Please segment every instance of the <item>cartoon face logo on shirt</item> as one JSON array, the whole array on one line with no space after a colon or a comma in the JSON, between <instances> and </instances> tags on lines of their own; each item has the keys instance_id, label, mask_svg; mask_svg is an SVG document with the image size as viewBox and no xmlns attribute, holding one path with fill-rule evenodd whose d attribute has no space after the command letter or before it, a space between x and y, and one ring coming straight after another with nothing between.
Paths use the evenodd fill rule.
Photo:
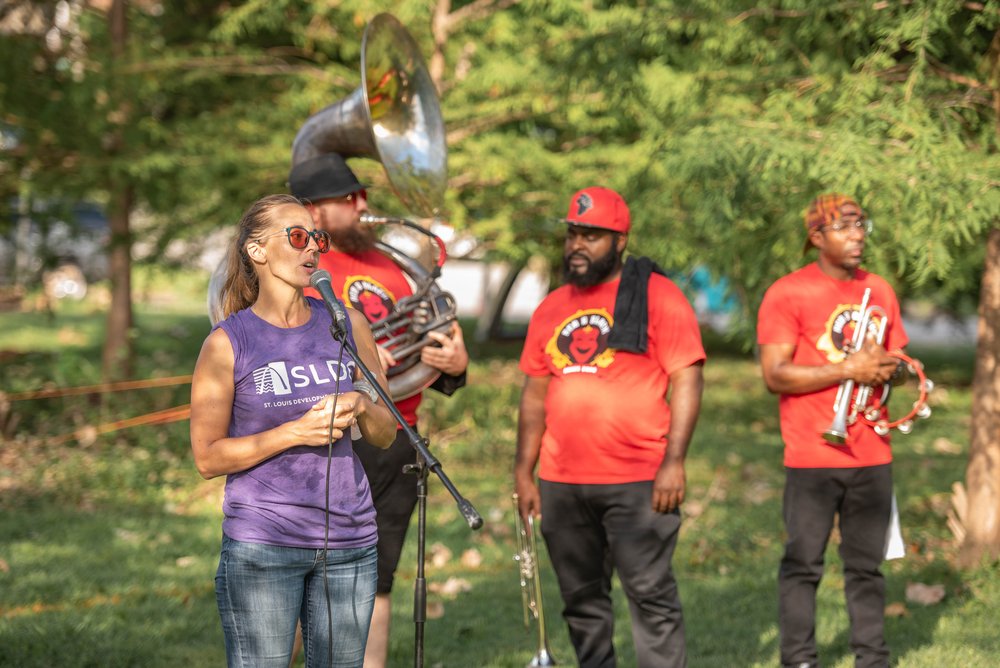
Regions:
<instances>
[{"instance_id":1,"label":"cartoon face logo on shirt","mask_svg":"<svg viewBox=\"0 0 1000 668\"><path fill-rule=\"evenodd\" d=\"M596 327L588 325L573 331L570 336L570 342L568 348L570 356L576 363L584 364L590 361L594 356L598 349L598 341L600 330Z\"/></svg>"},{"instance_id":2,"label":"cartoon face logo on shirt","mask_svg":"<svg viewBox=\"0 0 1000 668\"><path fill-rule=\"evenodd\" d=\"M380 283L369 276L348 276L344 282L343 300L364 314L368 322L375 322L389 315L396 302L393 293Z\"/></svg>"},{"instance_id":3,"label":"cartoon face logo on shirt","mask_svg":"<svg viewBox=\"0 0 1000 668\"><path fill-rule=\"evenodd\" d=\"M830 315L824 327L824 331L817 341L816 346L819 351L823 352L830 363L838 363L844 360L846 356L845 348L850 347L861 317L860 305L846 304L839 304ZM881 315L873 315L868 324L869 335L874 336L878 330L882 319Z\"/></svg>"},{"instance_id":4,"label":"cartoon face logo on shirt","mask_svg":"<svg viewBox=\"0 0 1000 668\"><path fill-rule=\"evenodd\" d=\"M608 347L607 342L613 322L612 316L604 308L579 310L556 327L552 337L546 345L545 352L551 357L553 365L564 374L584 372L596 373L599 368L606 368L614 361L615 350Z\"/></svg>"},{"instance_id":5,"label":"cartoon face logo on shirt","mask_svg":"<svg viewBox=\"0 0 1000 668\"><path fill-rule=\"evenodd\" d=\"M390 312L390 310L379 296L372 292L364 291L358 297L358 302L360 303L362 311L370 322L379 320L387 316Z\"/></svg>"}]
</instances>

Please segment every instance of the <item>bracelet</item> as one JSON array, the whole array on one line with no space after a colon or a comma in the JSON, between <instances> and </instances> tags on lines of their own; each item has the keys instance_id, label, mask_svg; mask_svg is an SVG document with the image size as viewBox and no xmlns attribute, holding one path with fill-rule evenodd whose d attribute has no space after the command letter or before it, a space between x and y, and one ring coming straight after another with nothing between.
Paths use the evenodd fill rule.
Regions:
<instances>
[{"instance_id":1,"label":"bracelet","mask_svg":"<svg viewBox=\"0 0 1000 668\"><path fill-rule=\"evenodd\" d=\"M363 393L367 396L374 405L378 402L379 395L372 385L365 379L355 380L353 384L354 391Z\"/></svg>"}]
</instances>

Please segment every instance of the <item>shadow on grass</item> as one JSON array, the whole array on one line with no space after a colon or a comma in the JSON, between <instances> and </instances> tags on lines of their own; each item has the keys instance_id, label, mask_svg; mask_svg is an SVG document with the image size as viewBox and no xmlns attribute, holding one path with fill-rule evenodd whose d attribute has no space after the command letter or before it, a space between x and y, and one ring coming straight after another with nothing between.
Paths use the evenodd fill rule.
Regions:
<instances>
[{"instance_id":1,"label":"shadow on grass","mask_svg":"<svg viewBox=\"0 0 1000 668\"><path fill-rule=\"evenodd\" d=\"M64 500L59 490L42 493L5 493L0 510L0 535L4 535L0 558L0 666L136 666L221 665L224 661L221 633L214 602L213 579L219 544L218 521L200 516L185 516L153 508L153 503L102 504L78 509Z\"/></svg>"},{"instance_id":2,"label":"shadow on grass","mask_svg":"<svg viewBox=\"0 0 1000 668\"><path fill-rule=\"evenodd\" d=\"M894 664L907 665L906 659L908 655L916 655L935 644L935 639L942 619L957 614L968 598L962 582L963 575L949 564L942 561L926 562L909 556L901 563L900 571L890 572L892 567L882 567L887 576L887 600L890 612L886 620L886 634ZM931 605L923 605L906 601L906 588L909 583L940 584L945 585L946 595L942 602Z\"/></svg>"},{"instance_id":3,"label":"shadow on grass","mask_svg":"<svg viewBox=\"0 0 1000 668\"><path fill-rule=\"evenodd\" d=\"M777 638L776 603L773 572L759 564L751 569L741 568L740 572L712 578L684 578L683 571L679 575L685 618L689 666L773 665L777 663ZM762 616L761 611L774 609L776 614Z\"/></svg>"}]
</instances>

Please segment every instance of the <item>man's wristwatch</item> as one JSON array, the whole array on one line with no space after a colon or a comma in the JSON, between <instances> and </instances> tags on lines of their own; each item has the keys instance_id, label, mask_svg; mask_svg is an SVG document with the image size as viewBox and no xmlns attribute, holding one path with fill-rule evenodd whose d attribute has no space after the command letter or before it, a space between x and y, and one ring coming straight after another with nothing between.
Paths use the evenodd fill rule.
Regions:
<instances>
[{"instance_id":1,"label":"man's wristwatch","mask_svg":"<svg viewBox=\"0 0 1000 668\"><path fill-rule=\"evenodd\" d=\"M379 396L374 387L365 379L360 379L353 382L354 391L361 392L368 396L368 397L373 404L377 404Z\"/></svg>"}]
</instances>

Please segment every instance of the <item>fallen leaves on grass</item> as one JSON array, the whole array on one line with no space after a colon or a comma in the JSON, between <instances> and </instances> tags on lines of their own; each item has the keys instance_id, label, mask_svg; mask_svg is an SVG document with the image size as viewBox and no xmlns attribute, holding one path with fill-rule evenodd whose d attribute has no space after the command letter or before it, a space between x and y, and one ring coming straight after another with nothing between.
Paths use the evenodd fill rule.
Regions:
<instances>
[{"instance_id":1,"label":"fallen leaves on grass","mask_svg":"<svg viewBox=\"0 0 1000 668\"><path fill-rule=\"evenodd\" d=\"M901 618L909 615L909 611L905 604L901 602L894 602L885 607L885 616L892 618Z\"/></svg>"},{"instance_id":2,"label":"fallen leaves on grass","mask_svg":"<svg viewBox=\"0 0 1000 668\"><path fill-rule=\"evenodd\" d=\"M469 548L463 552L460 560L462 565L467 568L474 569L478 568L483 563L483 558L480 552L474 548Z\"/></svg>"},{"instance_id":3,"label":"fallen leaves on grass","mask_svg":"<svg viewBox=\"0 0 1000 668\"><path fill-rule=\"evenodd\" d=\"M428 586L428 591L447 598L455 598L458 594L471 591L472 587L471 583L464 578L450 577L443 583L432 582Z\"/></svg>"},{"instance_id":4,"label":"fallen leaves on grass","mask_svg":"<svg viewBox=\"0 0 1000 668\"><path fill-rule=\"evenodd\" d=\"M429 563L436 568L440 568L444 566L452 559L453 553L448 547L440 543L433 543L429 549Z\"/></svg>"},{"instance_id":5,"label":"fallen leaves on grass","mask_svg":"<svg viewBox=\"0 0 1000 668\"><path fill-rule=\"evenodd\" d=\"M945 586L941 584L928 585L921 583L908 583L906 587L906 600L911 603L914 603L926 606L933 605L941 602L945 596Z\"/></svg>"},{"instance_id":6,"label":"fallen leaves on grass","mask_svg":"<svg viewBox=\"0 0 1000 668\"><path fill-rule=\"evenodd\" d=\"M426 605L426 619L441 619L444 615L444 604L440 601L428 601Z\"/></svg>"},{"instance_id":7,"label":"fallen leaves on grass","mask_svg":"<svg viewBox=\"0 0 1000 668\"><path fill-rule=\"evenodd\" d=\"M942 454L960 455L964 451L963 446L945 437L938 437L932 442L932 447L935 452Z\"/></svg>"}]
</instances>

